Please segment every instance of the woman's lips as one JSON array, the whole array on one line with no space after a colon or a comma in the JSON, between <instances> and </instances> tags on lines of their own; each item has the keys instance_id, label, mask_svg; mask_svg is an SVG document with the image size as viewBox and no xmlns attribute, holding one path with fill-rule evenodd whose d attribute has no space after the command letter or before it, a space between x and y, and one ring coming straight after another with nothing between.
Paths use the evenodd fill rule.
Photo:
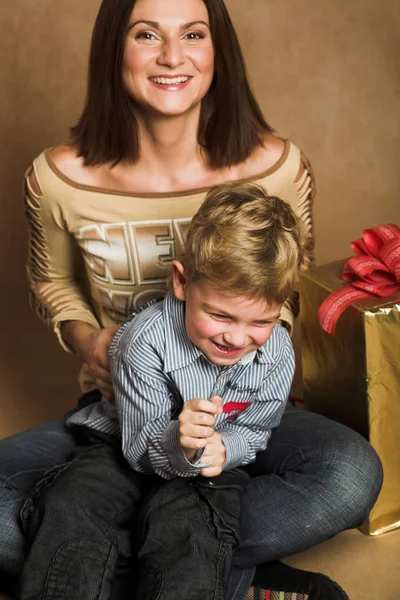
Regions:
<instances>
[{"instance_id":1,"label":"woman's lips","mask_svg":"<svg viewBox=\"0 0 400 600\"><path fill-rule=\"evenodd\" d=\"M187 76L180 76L176 77L151 77L148 79L152 85L158 89L165 91L179 91L183 89L188 86L192 78L193 77Z\"/></svg>"}]
</instances>

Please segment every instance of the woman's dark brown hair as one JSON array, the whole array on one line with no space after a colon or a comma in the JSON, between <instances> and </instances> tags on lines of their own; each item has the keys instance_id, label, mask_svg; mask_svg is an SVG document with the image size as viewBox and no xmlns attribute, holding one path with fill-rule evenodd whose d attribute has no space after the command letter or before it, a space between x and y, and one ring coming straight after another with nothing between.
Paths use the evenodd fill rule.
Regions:
<instances>
[{"instance_id":1,"label":"woman's dark brown hair","mask_svg":"<svg viewBox=\"0 0 400 600\"><path fill-rule=\"evenodd\" d=\"M123 85L122 70L124 50L129 21L136 0L103 0L94 27L91 44L86 102L79 121L71 130L71 141L86 165L117 164L122 160L137 161L140 153L137 123L132 110L132 101ZM203 0L208 11L215 54L215 72L211 86L202 102L198 138L200 144L207 150L212 168L218 168L234 165L246 160L261 142L264 134L273 131L264 119L258 104L251 90L240 46L232 23L223 0Z\"/></svg>"}]
</instances>

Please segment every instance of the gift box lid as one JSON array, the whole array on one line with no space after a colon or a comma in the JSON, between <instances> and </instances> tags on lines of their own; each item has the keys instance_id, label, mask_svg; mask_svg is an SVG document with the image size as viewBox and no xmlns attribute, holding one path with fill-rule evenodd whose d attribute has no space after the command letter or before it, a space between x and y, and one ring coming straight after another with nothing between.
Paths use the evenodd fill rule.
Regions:
<instances>
[{"instance_id":1,"label":"gift box lid","mask_svg":"<svg viewBox=\"0 0 400 600\"><path fill-rule=\"evenodd\" d=\"M346 286L351 285L340 277L347 259L342 259L331 263L322 265L318 267L300 273L300 281L310 280L316 283L330 293ZM372 296L359 302L355 302L352 306L357 310L363 313L370 312L385 311L385 308L392 309L394 305L399 304L398 310L400 310L400 289L395 293L387 297Z\"/></svg>"}]
</instances>

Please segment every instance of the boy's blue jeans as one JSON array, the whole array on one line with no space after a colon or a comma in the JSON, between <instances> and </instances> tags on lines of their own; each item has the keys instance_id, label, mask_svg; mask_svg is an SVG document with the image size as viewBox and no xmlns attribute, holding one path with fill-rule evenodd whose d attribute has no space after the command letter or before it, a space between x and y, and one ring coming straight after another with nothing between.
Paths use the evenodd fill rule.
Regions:
<instances>
[{"instance_id":1,"label":"boy's blue jeans","mask_svg":"<svg viewBox=\"0 0 400 600\"><path fill-rule=\"evenodd\" d=\"M241 544L235 554L227 595L228 600L243 600L250 584L256 565L302 551L323 541L345 529L356 527L365 521L378 495L382 481L382 468L378 457L368 442L346 427L315 414L296 410L288 405L281 425L272 434L267 450L259 455L256 463L249 469L253 478L247 485L242 498ZM76 446L74 438L64 427L64 418L50 423L45 423L20 434L0 441L0 569L10 573L19 573L23 564L24 540L19 521L19 513L29 491L52 466L66 462Z\"/></svg>"}]
</instances>

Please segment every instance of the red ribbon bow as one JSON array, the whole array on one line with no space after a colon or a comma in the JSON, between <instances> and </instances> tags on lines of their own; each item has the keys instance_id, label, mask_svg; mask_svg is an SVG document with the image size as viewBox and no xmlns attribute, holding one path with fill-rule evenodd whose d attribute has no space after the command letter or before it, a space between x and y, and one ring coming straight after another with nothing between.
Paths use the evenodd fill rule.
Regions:
<instances>
[{"instance_id":1,"label":"red ribbon bow","mask_svg":"<svg viewBox=\"0 0 400 600\"><path fill-rule=\"evenodd\" d=\"M324 330L332 335L335 331L336 323L343 311L355 302L375 296L386 297L396 292L400 287L400 229L395 225L390 224L364 230L362 238L351 243L351 247L357 256L348 259L343 269L342 278L352 284L332 293L322 304L318 313L319 322Z\"/></svg>"}]
</instances>

